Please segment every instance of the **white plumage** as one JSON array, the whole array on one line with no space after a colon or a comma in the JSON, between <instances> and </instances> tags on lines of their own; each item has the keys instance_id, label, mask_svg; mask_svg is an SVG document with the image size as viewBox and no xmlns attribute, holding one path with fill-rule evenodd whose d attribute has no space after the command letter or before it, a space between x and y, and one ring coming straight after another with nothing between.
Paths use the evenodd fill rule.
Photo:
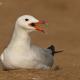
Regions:
<instances>
[{"instance_id":1,"label":"white plumage","mask_svg":"<svg viewBox=\"0 0 80 80\"><path fill-rule=\"evenodd\" d=\"M47 69L51 67L52 67L53 63L53 59L52 52L50 49L47 49L41 48L32 44L31 41L29 34L30 32L38 30L38 31L42 31L43 33L43 29L39 28L38 26L39 20L38 20L32 16L28 15L24 15L24 16L19 17L16 22L12 38L9 44L2 54L1 55L1 61L4 67L4 68L9 69L20 69L18 68L33 69L31 68L36 69Z\"/></svg>"}]
</instances>

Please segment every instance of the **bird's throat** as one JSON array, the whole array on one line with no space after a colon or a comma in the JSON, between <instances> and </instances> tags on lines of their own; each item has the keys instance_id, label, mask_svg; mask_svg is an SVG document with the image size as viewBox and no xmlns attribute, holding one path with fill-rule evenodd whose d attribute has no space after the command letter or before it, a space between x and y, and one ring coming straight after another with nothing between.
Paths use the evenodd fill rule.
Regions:
<instances>
[{"instance_id":1,"label":"bird's throat","mask_svg":"<svg viewBox=\"0 0 80 80\"><path fill-rule=\"evenodd\" d=\"M20 27L19 29L19 27L15 27L12 38L10 42L9 46L15 46L20 47L21 46L29 48L31 44L31 40L28 32Z\"/></svg>"}]
</instances>

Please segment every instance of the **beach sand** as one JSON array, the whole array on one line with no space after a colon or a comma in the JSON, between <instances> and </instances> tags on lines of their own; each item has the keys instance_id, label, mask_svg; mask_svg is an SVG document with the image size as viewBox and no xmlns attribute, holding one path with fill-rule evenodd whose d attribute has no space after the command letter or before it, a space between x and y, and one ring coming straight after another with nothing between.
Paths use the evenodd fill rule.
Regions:
<instances>
[{"instance_id":1,"label":"beach sand","mask_svg":"<svg viewBox=\"0 0 80 80\"><path fill-rule=\"evenodd\" d=\"M48 24L49 24L48 28L46 28L44 27L46 31L46 34L41 33L39 32L35 32L31 34L32 39L33 43L34 43L42 47L47 47L52 44L55 45L57 51L63 49L64 51L64 52L57 54L54 57L55 66L57 66L56 69L44 70L33 70L35 69L29 70L19 70L3 71L1 66L0 68L0 80L36 80L80 80L80 0L0 0L0 54L8 44L11 38L13 31L16 19L20 16L26 14L32 15L41 20L48 20Z\"/></svg>"}]
</instances>

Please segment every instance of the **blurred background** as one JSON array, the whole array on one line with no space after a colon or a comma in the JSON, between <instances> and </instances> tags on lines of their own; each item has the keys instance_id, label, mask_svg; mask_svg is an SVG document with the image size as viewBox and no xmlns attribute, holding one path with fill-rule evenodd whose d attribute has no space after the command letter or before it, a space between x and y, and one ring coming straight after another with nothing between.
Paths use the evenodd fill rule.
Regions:
<instances>
[{"instance_id":1,"label":"blurred background","mask_svg":"<svg viewBox=\"0 0 80 80\"><path fill-rule=\"evenodd\" d=\"M65 51L62 53L56 54L55 57L55 64L59 65L59 66L63 71L61 76L61 74L61 73L58 73L59 77L62 76L63 77L60 79L65 80L67 78L71 80L80 80L80 47L80 0L0 0L0 53L2 52L9 42L11 38L12 33L14 28L15 22L18 17L22 15L27 14L31 15L37 18L37 19L44 20L48 20L48 28L45 28L46 32L46 34L38 33L40 32L35 32L32 34L31 35L33 43L34 43L42 47L47 47L52 44L54 44L57 50L63 49ZM47 80L49 80L53 79L51 76L50 79ZM42 74L45 75L45 72Z\"/></svg>"}]
</instances>

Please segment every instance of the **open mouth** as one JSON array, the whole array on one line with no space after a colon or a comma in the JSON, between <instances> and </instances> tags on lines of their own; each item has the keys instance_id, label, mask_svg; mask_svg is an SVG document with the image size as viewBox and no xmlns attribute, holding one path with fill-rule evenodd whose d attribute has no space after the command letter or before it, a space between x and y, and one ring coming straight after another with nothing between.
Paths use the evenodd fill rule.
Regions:
<instances>
[{"instance_id":1,"label":"open mouth","mask_svg":"<svg viewBox=\"0 0 80 80\"><path fill-rule=\"evenodd\" d=\"M40 26L38 25L42 24L46 24L46 21L40 21L36 23L33 23L29 24L37 30L41 32L45 32L44 29L40 28Z\"/></svg>"},{"instance_id":2,"label":"open mouth","mask_svg":"<svg viewBox=\"0 0 80 80\"><path fill-rule=\"evenodd\" d=\"M34 27L36 26L36 23L31 23L30 25Z\"/></svg>"}]
</instances>

